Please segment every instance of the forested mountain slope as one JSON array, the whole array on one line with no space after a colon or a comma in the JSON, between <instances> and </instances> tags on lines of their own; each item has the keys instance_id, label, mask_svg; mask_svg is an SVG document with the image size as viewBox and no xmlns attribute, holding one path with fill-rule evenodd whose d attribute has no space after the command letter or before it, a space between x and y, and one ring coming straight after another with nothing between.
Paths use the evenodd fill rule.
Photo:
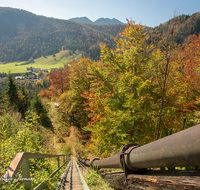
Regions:
<instances>
[{"instance_id":1,"label":"forested mountain slope","mask_svg":"<svg viewBox=\"0 0 200 190\"><path fill-rule=\"evenodd\" d=\"M68 49L74 52L77 50L83 51L83 56L89 57L94 60L98 60L100 56L100 44L105 43L110 48L115 48L115 43L112 37L119 37L118 33L124 30L125 26L124 24L106 24L102 25L92 24L83 24L67 20L62 20L40 16L31 13L23 10L17 9L0 7L0 24L1 28L0 33L0 62L5 63L19 61L28 61L42 56L53 55L63 49ZM177 24L176 41L178 43L183 43L188 36L192 34L199 34L200 30L200 12L190 15L182 15L176 18L177 22L174 22ZM149 38L147 42L152 43L156 46L165 35L168 28L171 23L175 21L172 19L154 28L146 27L145 29L148 33Z\"/></svg>"},{"instance_id":2,"label":"forested mountain slope","mask_svg":"<svg viewBox=\"0 0 200 190\"><path fill-rule=\"evenodd\" d=\"M112 37L106 34L92 29L87 26L76 23L71 21L54 19L36 15L23 10L8 8L0 8L0 24L1 28L0 33L0 62L23 61L30 59L31 57L36 58L42 56L51 55L61 50L62 46L73 51L80 50L85 52L86 56L90 55L91 58L95 58L99 56L100 50L99 43L105 43L109 46L112 47L114 43Z\"/></svg>"},{"instance_id":3,"label":"forested mountain slope","mask_svg":"<svg viewBox=\"0 0 200 190\"><path fill-rule=\"evenodd\" d=\"M158 44L158 43L165 35L168 30L169 26L173 23L174 24L176 24L176 33L175 40L178 44L182 44L187 38L190 35L196 34L196 35L200 33L200 12L197 12L190 16L188 15L182 15L172 19L156 27L151 29L148 34L149 36L148 42L151 43Z\"/></svg>"}]
</instances>

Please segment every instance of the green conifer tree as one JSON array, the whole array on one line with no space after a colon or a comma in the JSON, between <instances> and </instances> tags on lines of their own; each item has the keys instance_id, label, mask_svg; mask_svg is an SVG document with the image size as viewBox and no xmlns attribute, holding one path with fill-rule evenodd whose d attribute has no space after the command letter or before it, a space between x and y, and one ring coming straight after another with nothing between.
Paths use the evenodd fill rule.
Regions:
<instances>
[{"instance_id":1,"label":"green conifer tree","mask_svg":"<svg viewBox=\"0 0 200 190\"><path fill-rule=\"evenodd\" d=\"M17 105L16 107L17 104L18 98L18 91L17 86L15 80L12 76L10 72L9 71L7 85L6 89L6 93L8 100L8 101L13 108L16 109Z\"/></svg>"},{"instance_id":2,"label":"green conifer tree","mask_svg":"<svg viewBox=\"0 0 200 190\"><path fill-rule=\"evenodd\" d=\"M0 90L0 116L3 112L5 107L4 105L5 101L3 97L4 97L4 95Z\"/></svg>"},{"instance_id":3,"label":"green conifer tree","mask_svg":"<svg viewBox=\"0 0 200 190\"><path fill-rule=\"evenodd\" d=\"M23 119L24 117L25 119L25 114L28 110L28 108L30 105L30 103L28 95L23 85L18 93L19 100L17 104L18 111L21 113Z\"/></svg>"},{"instance_id":4,"label":"green conifer tree","mask_svg":"<svg viewBox=\"0 0 200 190\"><path fill-rule=\"evenodd\" d=\"M40 118L39 120L44 127L48 127L52 128L52 126L50 118L49 118L47 113L48 113L47 109L45 107L40 98L37 94L37 91L34 96L33 102L32 106L34 110L36 113Z\"/></svg>"}]
</instances>

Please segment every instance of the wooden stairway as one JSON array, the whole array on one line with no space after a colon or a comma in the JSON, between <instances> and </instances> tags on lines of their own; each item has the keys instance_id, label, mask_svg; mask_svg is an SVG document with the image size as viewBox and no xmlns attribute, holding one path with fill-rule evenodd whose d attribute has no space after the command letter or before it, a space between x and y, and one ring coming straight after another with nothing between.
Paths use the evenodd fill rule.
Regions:
<instances>
[{"instance_id":1,"label":"wooden stairway","mask_svg":"<svg viewBox=\"0 0 200 190\"><path fill-rule=\"evenodd\" d=\"M89 190L89 189L83 179L74 157L72 157L71 161L70 161L65 170L65 173L62 175L61 180L60 186L60 190Z\"/></svg>"}]
</instances>

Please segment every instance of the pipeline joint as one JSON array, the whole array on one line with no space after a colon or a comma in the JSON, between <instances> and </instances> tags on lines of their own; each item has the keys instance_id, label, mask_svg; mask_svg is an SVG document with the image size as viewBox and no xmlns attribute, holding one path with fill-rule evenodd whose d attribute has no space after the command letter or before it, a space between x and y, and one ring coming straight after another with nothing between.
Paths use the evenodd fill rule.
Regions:
<instances>
[{"instance_id":1,"label":"pipeline joint","mask_svg":"<svg viewBox=\"0 0 200 190\"><path fill-rule=\"evenodd\" d=\"M96 170L99 170L101 168L98 166L93 166L93 162L97 160L101 160L98 158L94 158L91 162L91 167Z\"/></svg>"},{"instance_id":2,"label":"pipeline joint","mask_svg":"<svg viewBox=\"0 0 200 190\"><path fill-rule=\"evenodd\" d=\"M128 175L126 174L132 174L133 172L133 168L132 170L131 166L128 165L128 159L126 163L125 161L125 155L127 155L128 156L132 150L140 146L139 144L135 143L131 143L126 145L120 150L119 154L120 156L120 163L121 167L123 170L126 176ZM137 169L134 169L134 171L137 171Z\"/></svg>"}]
</instances>

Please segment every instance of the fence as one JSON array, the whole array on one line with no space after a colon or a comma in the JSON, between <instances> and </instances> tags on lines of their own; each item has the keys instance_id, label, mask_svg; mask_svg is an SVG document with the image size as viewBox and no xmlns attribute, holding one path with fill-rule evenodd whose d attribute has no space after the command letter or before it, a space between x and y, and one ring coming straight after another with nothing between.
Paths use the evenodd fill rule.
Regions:
<instances>
[{"instance_id":1,"label":"fence","mask_svg":"<svg viewBox=\"0 0 200 190\"><path fill-rule=\"evenodd\" d=\"M189 128L169 136L145 145L140 147L137 143L132 143L124 146L117 155L103 159L96 158L91 161L87 159L82 159L78 153L77 154L78 161L82 163L87 166L90 166L96 168L122 168L127 178L128 174L140 173L144 171L148 168L161 167L177 167L196 166L200 166L200 125L198 125ZM13 181L18 170L22 165L22 177L25 178L30 179L30 175L29 164L28 159L33 158L33 159L42 158L49 158L58 157L58 169L50 175L50 178L54 176L64 164L68 162L68 160L64 160L64 163L60 167L60 157L65 157L68 155L54 155L22 152L17 154L12 162L9 167L4 177L4 179L0 179L0 182L4 182L7 180ZM25 189L32 190L31 180L24 180ZM33 189L36 190L40 189L44 186L45 182L43 182Z\"/></svg>"},{"instance_id":2,"label":"fence","mask_svg":"<svg viewBox=\"0 0 200 190\"><path fill-rule=\"evenodd\" d=\"M33 153L21 152L16 155L5 174L3 179L0 179L0 182L6 183L6 182L10 181L12 182L15 178L15 176L21 165L22 167L22 176L24 183L25 189L30 190L32 190L32 187L30 175L29 161L28 159L48 158L53 158L57 157L58 159L58 169L53 172L49 177L50 178L52 178L66 163L70 160L65 158L67 158L67 155L55 155L45 154ZM35 186L34 190L40 190L45 185L46 181L41 183L36 187ZM63 163L60 167L60 157L63 157Z\"/></svg>"}]
</instances>

